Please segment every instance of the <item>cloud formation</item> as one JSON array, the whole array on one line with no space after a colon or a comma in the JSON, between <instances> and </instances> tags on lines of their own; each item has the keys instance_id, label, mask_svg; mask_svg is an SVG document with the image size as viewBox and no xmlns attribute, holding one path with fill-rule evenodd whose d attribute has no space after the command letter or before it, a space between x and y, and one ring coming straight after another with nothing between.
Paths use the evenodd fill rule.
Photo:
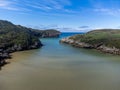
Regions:
<instances>
[{"instance_id":1,"label":"cloud formation","mask_svg":"<svg viewBox=\"0 0 120 90\"><path fill-rule=\"evenodd\" d=\"M89 26L81 26L78 28L82 29L89 28Z\"/></svg>"},{"instance_id":2,"label":"cloud formation","mask_svg":"<svg viewBox=\"0 0 120 90\"><path fill-rule=\"evenodd\" d=\"M117 9L113 8L111 9L109 8L97 8L93 10L96 12L98 12L104 14L116 16L120 15L120 8L115 8Z\"/></svg>"},{"instance_id":3,"label":"cloud formation","mask_svg":"<svg viewBox=\"0 0 120 90\"><path fill-rule=\"evenodd\" d=\"M102 0L104 1L100 0L91 0L92 5L93 7L93 11L99 13L100 14L104 14L109 15L116 16L120 15L120 1L118 0Z\"/></svg>"},{"instance_id":4,"label":"cloud formation","mask_svg":"<svg viewBox=\"0 0 120 90\"><path fill-rule=\"evenodd\" d=\"M38 12L47 13L51 12L53 14L60 14L58 13L63 14L64 13L71 14L81 14L82 11L86 13L88 12L99 13L110 15L120 15L120 5L119 7L120 2L117 0L112 0L108 2L110 4L106 5L106 1L102 2L101 0L87 0L89 4L89 6L87 7L78 6L76 9L71 8L73 7L73 3L72 0L0 0L0 9L3 9L15 11L30 12L30 11L33 12L31 11ZM70 8L67 8L68 7ZM83 9L80 9L81 8Z\"/></svg>"},{"instance_id":5,"label":"cloud formation","mask_svg":"<svg viewBox=\"0 0 120 90\"><path fill-rule=\"evenodd\" d=\"M49 12L47 11L61 12L59 11L64 12L68 12L66 13L70 12L74 12L73 11L65 8L65 6L67 6L71 5L71 4L70 0L0 0L0 8L10 10L16 10L20 11L24 10L22 11L26 10L30 11L28 10L40 11L44 11Z\"/></svg>"},{"instance_id":6,"label":"cloud formation","mask_svg":"<svg viewBox=\"0 0 120 90\"><path fill-rule=\"evenodd\" d=\"M7 0L0 0L0 8L4 9L13 10L17 10L17 8L13 8L12 5L15 3Z\"/></svg>"}]
</instances>

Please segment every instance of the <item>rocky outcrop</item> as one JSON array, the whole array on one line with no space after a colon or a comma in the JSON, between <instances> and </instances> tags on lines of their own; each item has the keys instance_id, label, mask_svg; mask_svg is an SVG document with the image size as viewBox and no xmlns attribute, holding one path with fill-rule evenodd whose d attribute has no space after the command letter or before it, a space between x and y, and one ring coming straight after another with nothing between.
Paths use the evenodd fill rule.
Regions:
<instances>
[{"instance_id":1,"label":"rocky outcrop","mask_svg":"<svg viewBox=\"0 0 120 90\"><path fill-rule=\"evenodd\" d=\"M53 29L45 30L39 30L25 27L20 25L16 25L8 21L2 20L0 20L0 67L4 65L5 63L6 65L6 59L9 58L10 58L10 53L17 52L15 51L20 51L27 50L41 48L39 47L43 46L39 38L54 37L59 37L60 33L59 31Z\"/></svg>"},{"instance_id":2,"label":"rocky outcrop","mask_svg":"<svg viewBox=\"0 0 120 90\"><path fill-rule=\"evenodd\" d=\"M40 48L42 45L40 42L35 42L34 44L30 45L27 46L29 47L23 47L23 46L19 44L19 45L16 44L10 47L7 47L0 49L0 70L3 65L4 67L4 65L9 63L10 62L6 59L10 59L11 57L10 53L12 53L18 51L22 51L27 50Z\"/></svg>"},{"instance_id":3,"label":"rocky outcrop","mask_svg":"<svg viewBox=\"0 0 120 90\"><path fill-rule=\"evenodd\" d=\"M5 59L10 59L11 57L11 55L7 52L2 49L0 49L0 69L1 71L1 67L4 66L4 65L9 63L10 62Z\"/></svg>"},{"instance_id":4,"label":"rocky outcrop","mask_svg":"<svg viewBox=\"0 0 120 90\"><path fill-rule=\"evenodd\" d=\"M96 49L103 52L113 54L120 55L120 49L118 49L114 47L108 47L102 44L96 45L92 45L87 43L81 42L79 40L79 42L69 38L69 37L65 38L64 38L60 40L60 43L64 43L69 44L76 47L81 48L94 49Z\"/></svg>"},{"instance_id":5,"label":"rocky outcrop","mask_svg":"<svg viewBox=\"0 0 120 90\"><path fill-rule=\"evenodd\" d=\"M3 50L6 52L10 53L18 51L22 51L27 50L40 48L42 45L40 42L35 42L34 44L30 45L27 46L29 47L25 47L20 44L18 45L16 44L10 47L8 47L5 49Z\"/></svg>"},{"instance_id":6,"label":"rocky outcrop","mask_svg":"<svg viewBox=\"0 0 120 90\"><path fill-rule=\"evenodd\" d=\"M59 41L62 43L66 43L76 47L83 48L94 48L93 45L88 44L83 42L74 41L74 40L69 38L69 37L65 38L64 38Z\"/></svg>"},{"instance_id":7,"label":"rocky outcrop","mask_svg":"<svg viewBox=\"0 0 120 90\"><path fill-rule=\"evenodd\" d=\"M120 49L118 49L114 47L110 48L112 47L107 47L104 45L102 45L96 48L96 49L101 51L107 53L113 54L120 55Z\"/></svg>"}]
</instances>

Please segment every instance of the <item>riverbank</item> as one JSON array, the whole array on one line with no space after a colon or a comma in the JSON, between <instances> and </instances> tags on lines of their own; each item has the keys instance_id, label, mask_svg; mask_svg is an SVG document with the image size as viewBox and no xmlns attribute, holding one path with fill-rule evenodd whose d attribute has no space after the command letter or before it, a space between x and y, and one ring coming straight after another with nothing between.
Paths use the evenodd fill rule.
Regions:
<instances>
[{"instance_id":1,"label":"riverbank","mask_svg":"<svg viewBox=\"0 0 120 90\"><path fill-rule=\"evenodd\" d=\"M119 44L120 40L119 36L120 38L119 32L120 34L120 31L116 30L94 30L96 31L92 31L85 34L79 35L75 35L70 37L64 38L59 41L62 43L66 43L71 45L75 47L82 48L92 49L96 49L102 52L113 54L118 55L120 55L120 51Z\"/></svg>"},{"instance_id":2,"label":"riverbank","mask_svg":"<svg viewBox=\"0 0 120 90\"><path fill-rule=\"evenodd\" d=\"M61 38L42 38L41 41L45 46L39 49L36 49L18 52L12 53L12 59L10 59L11 63L4 66L0 72L0 90L97 90L120 90L120 84L119 86L120 77L119 79L120 74L119 69L120 71L120 56L101 53L95 50L91 50L80 48L80 49L72 47L69 45L67 45L59 43L59 40L67 36L71 36L71 34L64 36L63 35L59 37Z\"/></svg>"},{"instance_id":3,"label":"riverbank","mask_svg":"<svg viewBox=\"0 0 120 90\"><path fill-rule=\"evenodd\" d=\"M36 49L37 49L43 46L42 41L41 43L40 38L46 38L51 37L49 38L54 37L59 37L60 33L59 31L53 29L43 30L34 29L26 27L20 25L16 25L8 21L4 20L0 20L0 67L4 66L6 63L7 65L7 63L6 59L11 58L11 55L10 54L14 52L27 50Z\"/></svg>"}]
</instances>

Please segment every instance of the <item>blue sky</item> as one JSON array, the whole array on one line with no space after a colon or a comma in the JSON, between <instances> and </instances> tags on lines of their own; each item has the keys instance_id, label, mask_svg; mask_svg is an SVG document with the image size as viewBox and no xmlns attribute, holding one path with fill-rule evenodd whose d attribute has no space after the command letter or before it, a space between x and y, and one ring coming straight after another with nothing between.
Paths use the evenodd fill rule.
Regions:
<instances>
[{"instance_id":1,"label":"blue sky","mask_svg":"<svg viewBox=\"0 0 120 90\"><path fill-rule=\"evenodd\" d=\"M88 31L93 29L106 28L120 28L120 0L0 0L0 19L4 20L8 20L14 23L14 24L18 24L34 28L44 29L53 28L57 29L61 31L68 32L79 32Z\"/></svg>"}]
</instances>

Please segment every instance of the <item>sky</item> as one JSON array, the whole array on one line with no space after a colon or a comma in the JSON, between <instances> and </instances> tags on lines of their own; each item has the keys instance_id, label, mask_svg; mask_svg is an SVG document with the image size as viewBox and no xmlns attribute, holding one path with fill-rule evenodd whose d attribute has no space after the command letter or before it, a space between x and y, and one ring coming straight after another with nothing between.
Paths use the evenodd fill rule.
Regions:
<instances>
[{"instance_id":1,"label":"sky","mask_svg":"<svg viewBox=\"0 0 120 90\"><path fill-rule=\"evenodd\" d=\"M96 29L107 28L116 28L114 29L120 28L120 0L0 0L0 19L3 20L7 20L12 22L12 23L34 28L39 29L57 29L61 31L62 32L86 32L90 30Z\"/></svg>"}]
</instances>

